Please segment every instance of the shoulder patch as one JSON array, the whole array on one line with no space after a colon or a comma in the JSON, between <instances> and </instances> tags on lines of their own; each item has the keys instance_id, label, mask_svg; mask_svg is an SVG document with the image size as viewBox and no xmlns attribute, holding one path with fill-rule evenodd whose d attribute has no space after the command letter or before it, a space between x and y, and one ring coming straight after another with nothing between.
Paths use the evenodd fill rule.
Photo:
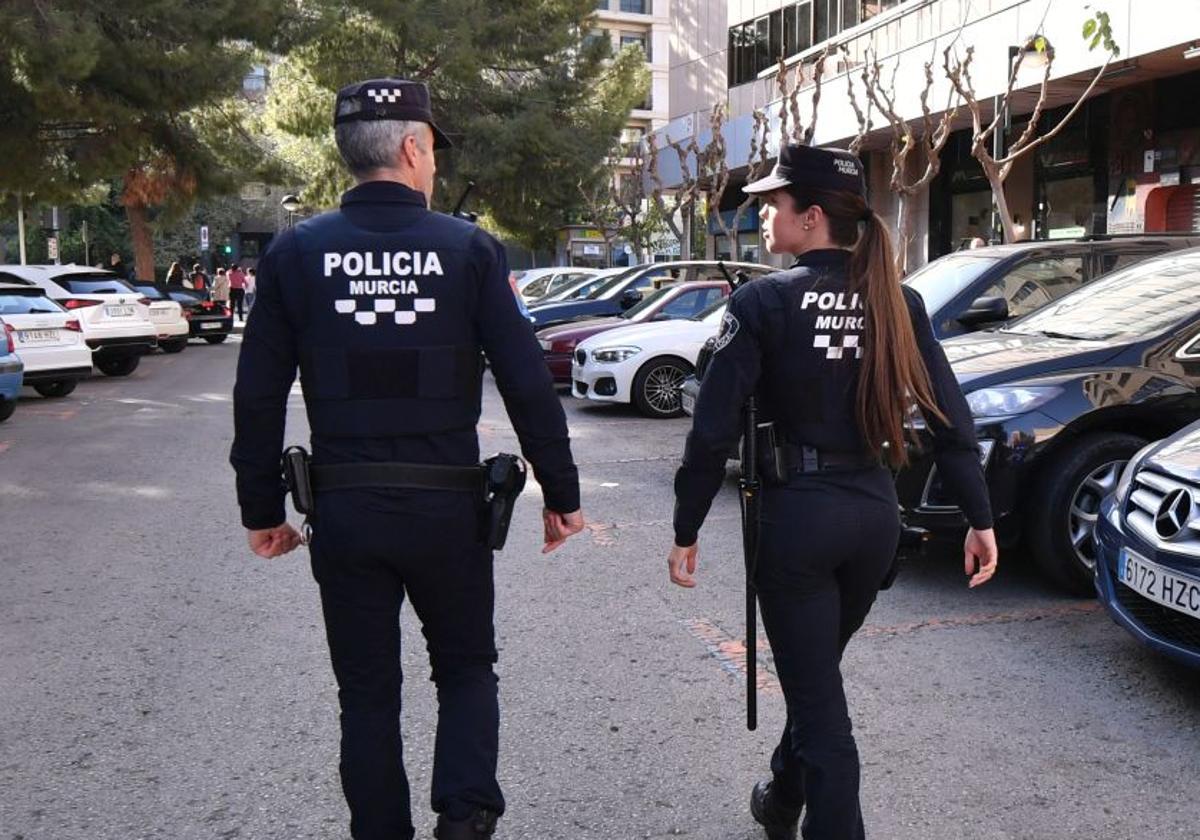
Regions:
<instances>
[{"instance_id":1,"label":"shoulder patch","mask_svg":"<svg viewBox=\"0 0 1200 840\"><path fill-rule=\"evenodd\" d=\"M714 346L714 353L719 352L723 349L731 342L738 332L740 328L740 323L736 316L727 311L723 316L721 328Z\"/></svg>"}]
</instances>

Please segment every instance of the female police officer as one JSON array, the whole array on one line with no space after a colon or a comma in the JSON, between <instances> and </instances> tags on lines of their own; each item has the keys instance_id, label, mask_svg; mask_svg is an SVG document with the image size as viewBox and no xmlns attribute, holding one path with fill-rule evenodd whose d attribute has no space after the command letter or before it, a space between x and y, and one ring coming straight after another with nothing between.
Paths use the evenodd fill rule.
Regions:
<instances>
[{"instance_id":1,"label":"female police officer","mask_svg":"<svg viewBox=\"0 0 1200 840\"><path fill-rule=\"evenodd\" d=\"M763 240L771 252L794 254L794 266L739 288L732 297L696 406L694 423L676 479L675 546L668 557L672 582L694 587L698 530L724 477L724 465L741 432L740 410L747 397L755 394L762 421L771 421L785 465L775 484L764 489L756 582L765 627L786 701L787 723L771 763L773 778L753 788L751 810L770 838L794 838L802 810L805 840L856 840L865 836L859 802L859 765L839 669L844 646L865 619L896 552L900 528L893 479L884 462L896 467L905 463L905 418L918 410L932 431L939 475L958 500L971 526L965 545L966 566L972 588L990 579L998 562L989 503L968 407L930 326L919 296L900 285L886 228L868 206L860 161L847 151L785 146L773 174L744 188L761 196Z\"/></svg>"}]
</instances>

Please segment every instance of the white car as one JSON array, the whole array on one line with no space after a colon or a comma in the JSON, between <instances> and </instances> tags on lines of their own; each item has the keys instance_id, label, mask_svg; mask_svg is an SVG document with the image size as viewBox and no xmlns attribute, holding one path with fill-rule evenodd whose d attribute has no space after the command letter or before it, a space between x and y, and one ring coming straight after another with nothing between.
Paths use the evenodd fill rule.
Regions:
<instances>
[{"instance_id":1,"label":"white car","mask_svg":"<svg viewBox=\"0 0 1200 840\"><path fill-rule=\"evenodd\" d=\"M85 343L92 352L92 363L103 373L110 376L130 375L137 367L143 354L152 351L157 345L157 329L149 319L149 302L122 279L110 272L74 264L68 265L0 265L0 282L35 286L78 319Z\"/></svg>"},{"instance_id":2,"label":"white car","mask_svg":"<svg viewBox=\"0 0 1200 840\"><path fill-rule=\"evenodd\" d=\"M517 288L521 296L527 303L544 297L553 295L579 282L590 278L597 274L599 270L588 268L564 266L537 268L514 272Z\"/></svg>"},{"instance_id":3,"label":"white car","mask_svg":"<svg viewBox=\"0 0 1200 840\"><path fill-rule=\"evenodd\" d=\"M171 299L168 293L153 284L138 282L134 282L133 288L148 300L150 320L157 330L158 346L166 353L179 353L187 347L190 330L190 324L183 311L181 304Z\"/></svg>"},{"instance_id":4,"label":"white car","mask_svg":"<svg viewBox=\"0 0 1200 840\"><path fill-rule=\"evenodd\" d=\"M727 302L723 299L693 319L652 322L609 330L586 339L577 346L572 368L572 395L578 398L602 402L631 403L645 416L653 418L677 417L682 414L680 389L685 378L691 374L704 342L718 333Z\"/></svg>"},{"instance_id":5,"label":"white car","mask_svg":"<svg viewBox=\"0 0 1200 840\"><path fill-rule=\"evenodd\" d=\"M72 393L78 381L92 374L92 353L84 343L78 319L51 300L39 288L0 282L0 329L10 337L15 351L24 364L24 383L45 397L62 397Z\"/></svg>"}]
</instances>

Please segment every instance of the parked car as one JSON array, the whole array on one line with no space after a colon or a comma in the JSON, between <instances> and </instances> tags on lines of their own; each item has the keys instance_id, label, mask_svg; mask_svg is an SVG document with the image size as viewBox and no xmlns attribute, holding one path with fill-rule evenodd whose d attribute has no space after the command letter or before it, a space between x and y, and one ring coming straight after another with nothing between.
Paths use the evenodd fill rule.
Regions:
<instances>
[{"instance_id":1,"label":"parked car","mask_svg":"<svg viewBox=\"0 0 1200 840\"><path fill-rule=\"evenodd\" d=\"M166 353L178 353L186 348L190 332L189 323L183 312L181 304L170 297L169 290L155 284L135 283L133 287L149 301L149 313L150 319L157 329L159 347Z\"/></svg>"},{"instance_id":2,"label":"parked car","mask_svg":"<svg viewBox=\"0 0 1200 840\"><path fill-rule=\"evenodd\" d=\"M628 267L621 267L599 270L591 275L560 288L556 291L548 293L528 304L532 306L571 300L583 300L618 275L624 274L645 266L643 265Z\"/></svg>"},{"instance_id":3,"label":"parked car","mask_svg":"<svg viewBox=\"0 0 1200 840\"><path fill-rule=\"evenodd\" d=\"M100 371L109 376L127 376L137 369L142 355L155 349L157 345L157 331L149 318L149 302L114 273L77 265L0 265L0 282L35 286L43 290L46 295L78 318L86 345L91 349L93 362Z\"/></svg>"},{"instance_id":4,"label":"parked car","mask_svg":"<svg viewBox=\"0 0 1200 840\"><path fill-rule=\"evenodd\" d=\"M937 337L942 339L1001 324L1030 313L1111 272L1156 255L1200 245L1200 235L1097 235L1076 240L1030 241L955 252L934 260L906 277L904 282L921 293Z\"/></svg>"},{"instance_id":5,"label":"parked car","mask_svg":"<svg viewBox=\"0 0 1200 840\"><path fill-rule=\"evenodd\" d=\"M1113 620L1147 646L1193 667L1200 668L1200 505L1200 422L1194 423L1170 438L1147 445L1129 460L1114 491L1102 504L1097 522L1095 584L1100 598Z\"/></svg>"},{"instance_id":6,"label":"parked car","mask_svg":"<svg viewBox=\"0 0 1200 840\"><path fill-rule=\"evenodd\" d=\"M532 306L530 310L535 328L539 329L586 317L591 318L617 315L641 302L646 293L670 284L696 280L728 280L725 271L731 275L740 270L754 276L760 276L775 270L767 266L748 263L724 263L725 272L720 261L690 261L686 262L666 262L641 265L614 276L597 288L585 299L564 301Z\"/></svg>"},{"instance_id":7,"label":"parked car","mask_svg":"<svg viewBox=\"0 0 1200 840\"><path fill-rule=\"evenodd\" d=\"M0 319L0 422L10 419L15 410L23 382L23 363L16 353L12 333L4 322Z\"/></svg>"},{"instance_id":8,"label":"parked car","mask_svg":"<svg viewBox=\"0 0 1200 840\"><path fill-rule=\"evenodd\" d=\"M730 287L726 281L697 281L670 285L650 293L638 304L617 316L574 321L541 330L537 335L554 381L558 384L570 385L572 379L572 365L575 348L582 340L609 330L638 323L694 318L728 295Z\"/></svg>"},{"instance_id":9,"label":"parked car","mask_svg":"<svg viewBox=\"0 0 1200 840\"><path fill-rule=\"evenodd\" d=\"M63 397L74 391L79 380L92 376L92 353L83 340L79 320L46 296L39 287L0 282L0 317L4 322L4 328L24 366L24 383L44 397Z\"/></svg>"},{"instance_id":10,"label":"parked car","mask_svg":"<svg viewBox=\"0 0 1200 840\"><path fill-rule=\"evenodd\" d=\"M220 303L209 300L206 292L199 290L182 289L171 287L167 293L175 301L180 304L189 326L189 338L202 338L210 344L220 344L233 332L233 316L230 308Z\"/></svg>"},{"instance_id":11,"label":"parked car","mask_svg":"<svg viewBox=\"0 0 1200 840\"><path fill-rule=\"evenodd\" d=\"M1113 490L1126 463L1147 441L1166 437L1200 416L1200 248L1147 260L1107 276L999 330L972 334L942 342L973 413L999 535L1007 542L1024 535L1039 567L1053 580L1078 594L1092 593L1096 556L1095 527L1102 499ZM906 521L942 533L960 533L964 520L944 490L930 454L916 454L896 482ZM927 430L917 429L923 443L929 443Z\"/></svg>"},{"instance_id":12,"label":"parked car","mask_svg":"<svg viewBox=\"0 0 1200 840\"><path fill-rule=\"evenodd\" d=\"M685 378L691 374L702 344L718 332L727 301L723 298L692 319L651 322L617 328L586 339L577 346L572 371L572 392L575 397L599 402L632 403L643 415L653 418L670 418L682 415L680 389Z\"/></svg>"},{"instance_id":13,"label":"parked car","mask_svg":"<svg viewBox=\"0 0 1200 840\"><path fill-rule=\"evenodd\" d=\"M578 267L561 267L535 268L513 272L518 291L523 299L528 303L548 295L554 294L581 281L595 276L597 269Z\"/></svg>"}]
</instances>

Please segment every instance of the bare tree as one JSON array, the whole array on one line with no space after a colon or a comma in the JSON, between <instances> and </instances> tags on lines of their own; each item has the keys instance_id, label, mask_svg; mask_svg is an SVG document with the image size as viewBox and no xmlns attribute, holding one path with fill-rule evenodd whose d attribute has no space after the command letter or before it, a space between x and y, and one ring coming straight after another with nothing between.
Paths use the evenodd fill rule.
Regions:
<instances>
[{"instance_id":1,"label":"bare tree","mask_svg":"<svg viewBox=\"0 0 1200 840\"><path fill-rule=\"evenodd\" d=\"M895 82L899 61L893 66L890 79L885 83L883 69L875 50L868 49L860 76L870 102L886 119L891 130L890 150L892 166L889 187L897 196L899 246L896 251L897 270L903 274L907 269L908 248L911 238L911 201L940 173L940 155L951 134L953 122L958 112L955 92L951 89L947 102L938 119L934 119L929 99L934 83L934 58L924 63L925 84L920 95L921 111L920 132L915 131L913 125L900 114L896 104ZM909 171L909 156L917 147L923 150L924 169L914 177ZM862 125L864 118L851 92L852 102Z\"/></svg>"},{"instance_id":2,"label":"bare tree","mask_svg":"<svg viewBox=\"0 0 1200 840\"><path fill-rule=\"evenodd\" d=\"M659 150L653 136L648 138L648 173L652 183L651 198L664 224L680 244L681 257L689 260L692 256L692 231L695 207L700 194L700 180L705 152L701 150L697 138L697 132L693 131L686 143L668 138L667 147L677 155L680 173L680 183L669 190L665 187L660 169Z\"/></svg>"},{"instance_id":3,"label":"bare tree","mask_svg":"<svg viewBox=\"0 0 1200 840\"><path fill-rule=\"evenodd\" d=\"M781 96L779 116L781 145L791 142L810 146L815 134L819 106L828 59L839 51L839 46L830 41L810 66L800 62L795 65L792 82L789 86L787 64L781 57L776 76L776 86ZM812 88L811 119L806 127L800 114L799 95L809 82ZM806 75L811 68L811 76ZM792 128L789 133L789 120Z\"/></svg>"},{"instance_id":4,"label":"bare tree","mask_svg":"<svg viewBox=\"0 0 1200 840\"><path fill-rule=\"evenodd\" d=\"M720 104L714 107L710 121L712 140L706 148L709 153L704 157L704 176L702 182L708 213L713 215L721 231L730 243L730 253L733 260L740 257L740 222L745 211L754 201L756 196L749 194L735 207L731 220L727 221L720 211L721 201L730 181L730 173L727 157L727 149L723 135L725 120L724 106ZM757 109L752 114L754 122L748 159L746 183L759 179L768 167L768 146L769 118L763 110Z\"/></svg>"},{"instance_id":5,"label":"bare tree","mask_svg":"<svg viewBox=\"0 0 1200 840\"><path fill-rule=\"evenodd\" d=\"M1014 225L1004 190L1004 183L1011 171L1014 163L1054 137L1063 130L1089 97L1112 60L1119 55L1119 48L1113 39L1107 13L1100 12L1084 23L1083 35L1090 43L1089 50L1102 43L1108 54L1087 87L1066 115L1047 133L1037 137L1037 128L1046 103L1054 58L1054 50L1044 36L1039 34L1030 39L1018 54L1010 72L1005 92L999 97L990 122L984 121L982 104L976 96L970 70L974 55L974 46L967 46L964 57L960 58L953 43L945 49L943 60L944 72L972 116L972 154L980 163L993 193L1006 241L1011 241L1015 238ZM1030 52L1040 53L1045 59L1044 72L1033 111L1023 132L1002 155L994 155L989 147L997 131L1003 131L1002 120L1009 111L1019 70L1026 56Z\"/></svg>"}]
</instances>

